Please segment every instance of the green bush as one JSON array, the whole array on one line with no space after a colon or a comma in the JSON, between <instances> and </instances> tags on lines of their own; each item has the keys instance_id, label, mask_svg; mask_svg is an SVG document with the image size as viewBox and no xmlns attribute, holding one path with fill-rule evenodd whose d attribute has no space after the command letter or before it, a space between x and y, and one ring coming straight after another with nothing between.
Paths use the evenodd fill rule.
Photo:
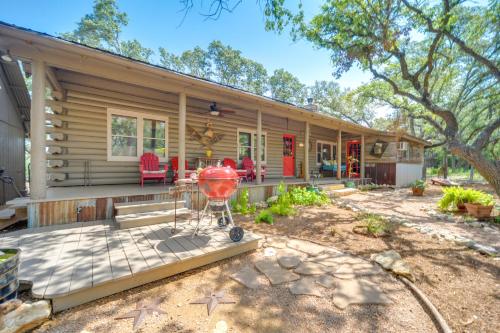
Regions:
<instances>
[{"instance_id":1,"label":"green bush","mask_svg":"<svg viewBox=\"0 0 500 333\"><path fill-rule=\"evenodd\" d=\"M231 207L234 212L244 214L242 215L252 214L256 212L256 208L255 204L250 204L249 201L249 196L248 187L247 189L246 187L242 189L240 194L237 200L231 200L230 205L231 203Z\"/></svg>"},{"instance_id":2,"label":"green bush","mask_svg":"<svg viewBox=\"0 0 500 333\"><path fill-rule=\"evenodd\" d=\"M327 195L323 192L319 192L303 187L295 187L289 192L290 199L292 204L295 205L311 206L316 205L323 205L329 203L329 199Z\"/></svg>"},{"instance_id":3,"label":"green bush","mask_svg":"<svg viewBox=\"0 0 500 333\"><path fill-rule=\"evenodd\" d=\"M461 187L449 187L447 188L443 188L443 196L438 203L438 207L442 210L456 210L458 206L467 203L473 203L485 205L493 205L494 201L493 196L481 191L476 190L472 189L465 189Z\"/></svg>"},{"instance_id":4,"label":"green bush","mask_svg":"<svg viewBox=\"0 0 500 333\"><path fill-rule=\"evenodd\" d=\"M269 209L265 209L265 210L260 211L258 215L257 215L255 219L255 223L259 223L264 222L271 225L274 223L274 219L273 214Z\"/></svg>"},{"instance_id":5,"label":"green bush","mask_svg":"<svg viewBox=\"0 0 500 333\"><path fill-rule=\"evenodd\" d=\"M416 188L424 190L426 188L426 184L424 180L416 180L416 181L410 184L411 188Z\"/></svg>"},{"instance_id":6,"label":"green bush","mask_svg":"<svg viewBox=\"0 0 500 333\"><path fill-rule=\"evenodd\" d=\"M283 216L287 216L294 215L295 211L293 208L290 193L286 191L285 185L282 181L278 186L277 193L277 197L278 197L276 201L269 209L272 213L278 215Z\"/></svg>"},{"instance_id":7,"label":"green bush","mask_svg":"<svg viewBox=\"0 0 500 333\"><path fill-rule=\"evenodd\" d=\"M367 233L376 236L382 235L391 231L392 227L388 221L383 217L377 214L369 213L361 213L358 217L366 228Z\"/></svg>"}]
</instances>

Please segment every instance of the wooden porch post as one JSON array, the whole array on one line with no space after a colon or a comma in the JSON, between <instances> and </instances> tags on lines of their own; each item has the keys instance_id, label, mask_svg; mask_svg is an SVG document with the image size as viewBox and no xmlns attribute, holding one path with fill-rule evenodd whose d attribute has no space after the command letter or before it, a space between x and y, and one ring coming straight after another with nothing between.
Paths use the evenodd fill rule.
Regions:
<instances>
[{"instance_id":1,"label":"wooden porch post","mask_svg":"<svg viewBox=\"0 0 500 333\"><path fill-rule=\"evenodd\" d=\"M257 110L257 130L256 137L257 135L256 150L256 182L257 184L261 184L262 180L261 175L261 159L262 151L261 147L262 143L262 114L261 110Z\"/></svg>"},{"instance_id":2,"label":"wooden porch post","mask_svg":"<svg viewBox=\"0 0 500 333\"><path fill-rule=\"evenodd\" d=\"M310 124L306 120L305 125L305 129L304 150L304 169L303 167L304 173L304 179L307 183L310 179L309 164L309 149L310 129Z\"/></svg>"},{"instance_id":3,"label":"wooden porch post","mask_svg":"<svg viewBox=\"0 0 500 333\"><path fill-rule=\"evenodd\" d=\"M30 189L30 194L32 199L44 199L46 195L47 176L46 153L45 110L46 64L42 61L34 59L31 65L32 71L32 90L31 115L30 127L31 143L31 166Z\"/></svg>"},{"instance_id":4,"label":"wooden porch post","mask_svg":"<svg viewBox=\"0 0 500 333\"><path fill-rule=\"evenodd\" d=\"M337 179L340 180L341 180L341 168L342 162L341 164L342 156L342 132L339 128L337 136L337 146L336 150L337 152L336 156L337 164Z\"/></svg>"},{"instance_id":5,"label":"wooden porch post","mask_svg":"<svg viewBox=\"0 0 500 333\"><path fill-rule=\"evenodd\" d=\"M365 178L365 139L364 135L361 135L361 141L360 164L360 170L361 178Z\"/></svg>"},{"instance_id":6,"label":"wooden porch post","mask_svg":"<svg viewBox=\"0 0 500 333\"><path fill-rule=\"evenodd\" d=\"M179 94L179 117L178 140L179 145L178 150L178 175L179 179L185 178L185 142L186 120L186 94L183 92Z\"/></svg>"}]
</instances>

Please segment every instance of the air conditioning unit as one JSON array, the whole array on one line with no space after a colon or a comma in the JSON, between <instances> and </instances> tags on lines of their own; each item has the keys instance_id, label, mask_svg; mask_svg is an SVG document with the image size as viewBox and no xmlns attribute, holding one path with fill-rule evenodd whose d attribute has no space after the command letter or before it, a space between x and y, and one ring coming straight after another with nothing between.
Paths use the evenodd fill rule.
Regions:
<instances>
[{"instance_id":1,"label":"air conditioning unit","mask_svg":"<svg viewBox=\"0 0 500 333\"><path fill-rule=\"evenodd\" d=\"M403 151L407 151L408 149L408 142L398 142L398 150Z\"/></svg>"}]
</instances>

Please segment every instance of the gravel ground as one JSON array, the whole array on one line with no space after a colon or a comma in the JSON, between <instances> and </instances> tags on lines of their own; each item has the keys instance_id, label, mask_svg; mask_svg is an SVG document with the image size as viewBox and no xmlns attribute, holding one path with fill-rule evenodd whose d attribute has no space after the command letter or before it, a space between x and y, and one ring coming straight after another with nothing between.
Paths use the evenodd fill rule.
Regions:
<instances>
[{"instance_id":1,"label":"gravel ground","mask_svg":"<svg viewBox=\"0 0 500 333\"><path fill-rule=\"evenodd\" d=\"M35 332L132 332L132 320L114 320L113 318L134 309L137 300L162 297L160 306L168 315L148 316L139 332L212 332L217 322L222 320L228 323L229 332L436 332L436 328L418 301L398 280L389 275L384 275L376 281L395 303L388 305L352 305L341 311L332 304L331 291L325 290L325 298L291 295L286 286L272 287L268 284L263 289L255 291L247 289L230 278L230 274L262 257L262 248L251 253L238 256L201 268L108 297L95 302L62 312L41 327ZM405 227L398 227L391 236L375 239L352 233L352 227L359 224L353 212L330 205L324 207L300 209L297 216L289 218L278 218L272 226L263 224L255 225L251 217L236 216L237 221L246 229L265 235L283 235L310 240L367 258L372 254L390 249L398 251L414 270L417 285L430 299L442 314L455 332L500 332L499 288L500 266L499 261L450 242L437 240ZM187 304L212 289L226 289L227 295L237 301L235 305L220 305L209 318L204 305L193 305Z\"/></svg>"}]
</instances>

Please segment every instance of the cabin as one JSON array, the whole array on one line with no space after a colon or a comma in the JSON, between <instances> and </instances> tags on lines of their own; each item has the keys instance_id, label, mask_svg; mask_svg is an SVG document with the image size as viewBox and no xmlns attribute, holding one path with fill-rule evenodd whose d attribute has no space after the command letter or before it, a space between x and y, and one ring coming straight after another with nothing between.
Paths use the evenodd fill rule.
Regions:
<instances>
[{"instance_id":1,"label":"cabin","mask_svg":"<svg viewBox=\"0 0 500 333\"><path fill-rule=\"evenodd\" d=\"M240 184L250 189L252 200L263 200L273 194L279 182L302 185L313 182L331 184L353 181L357 183L374 183L402 186L422 177L424 141L404 133L378 131L345 121L317 111L313 104L300 107L153 65L0 22L0 53L8 55L31 76L32 86L29 135L31 143L30 196L16 202L27 206L29 227L107 219L114 217L114 203L167 198L173 177L185 178L186 170L194 170L230 159L240 166L244 158L250 158L255 165L256 178ZM158 156L161 165L168 165L167 184L151 181L140 187L139 160L145 152L151 152Z\"/></svg>"}]
</instances>

